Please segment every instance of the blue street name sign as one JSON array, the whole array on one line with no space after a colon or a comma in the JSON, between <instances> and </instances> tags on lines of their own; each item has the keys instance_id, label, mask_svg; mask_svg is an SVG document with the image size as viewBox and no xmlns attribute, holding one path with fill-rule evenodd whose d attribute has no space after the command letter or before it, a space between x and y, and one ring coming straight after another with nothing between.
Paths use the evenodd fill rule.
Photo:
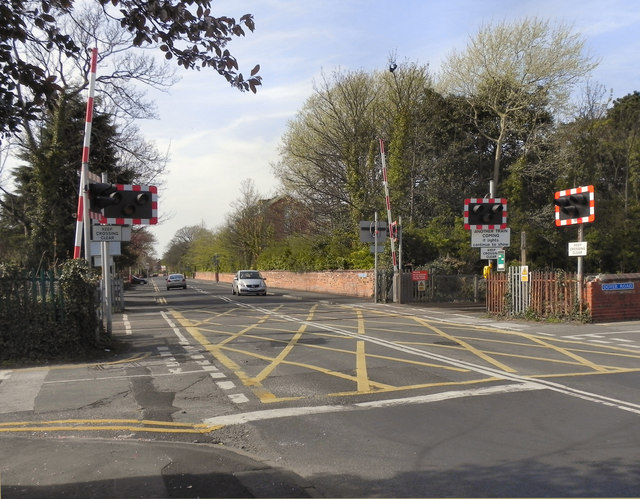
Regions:
<instances>
[{"instance_id":1,"label":"blue street name sign","mask_svg":"<svg viewBox=\"0 0 640 499\"><path fill-rule=\"evenodd\" d=\"M605 291L632 290L635 286L635 282L628 282L626 283L614 283L602 284L602 290Z\"/></svg>"}]
</instances>

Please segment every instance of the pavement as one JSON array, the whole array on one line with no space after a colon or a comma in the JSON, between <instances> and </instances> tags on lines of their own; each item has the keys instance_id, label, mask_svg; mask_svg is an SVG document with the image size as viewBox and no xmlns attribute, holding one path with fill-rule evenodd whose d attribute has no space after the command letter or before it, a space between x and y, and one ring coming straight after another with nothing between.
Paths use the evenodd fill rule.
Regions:
<instances>
[{"instance_id":1,"label":"pavement","mask_svg":"<svg viewBox=\"0 0 640 499\"><path fill-rule=\"evenodd\" d=\"M84 499L143 498L295 498L321 497L320 493L300 476L266 462L257 460L237 449L232 450L210 438L195 436L193 441L170 441L170 437L154 440L142 438L137 434L126 435L120 440L108 437L89 438L85 435L69 436L37 427L30 433L12 433L10 429L15 423L0 424L0 499L80 498ZM148 345L134 336L117 335L128 355L148 349ZM138 299L135 286L127 295L128 305ZM14 418L26 420L29 416L13 413Z\"/></svg>"},{"instance_id":2,"label":"pavement","mask_svg":"<svg viewBox=\"0 0 640 499\"><path fill-rule=\"evenodd\" d=\"M188 498L319 497L316 491L299 476L213 444L199 444L178 442L131 440L115 441L111 439L85 438L39 438L2 435L0 439L0 498L5 499L68 498L101 499L142 497L147 498ZM2 482L2 476L10 479L10 483Z\"/></svg>"},{"instance_id":3,"label":"pavement","mask_svg":"<svg viewBox=\"0 0 640 499\"><path fill-rule=\"evenodd\" d=\"M0 423L0 499L13 499L73 497L92 499L140 497L152 498L202 497L322 497L322 493L296 474L215 443L158 441L137 439L117 440L102 438L59 437L53 431L48 435L34 433L30 435L3 433ZM355 303L364 307L380 307L400 313L414 313L426 317L464 323L484 323L507 329L525 329L529 332L557 335L592 335L607 334L614 330L639 332L640 322L611 324L549 323L522 321L500 321L488 316L481 304L456 304L441 306L417 304L402 305L392 304L374 304L369 300L355 300L351 297L327 296L322 298L331 303ZM319 299L317 294L273 290L278 294L287 295L300 299ZM135 342L135 337L128 337L127 341Z\"/></svg>"}]
</instances>

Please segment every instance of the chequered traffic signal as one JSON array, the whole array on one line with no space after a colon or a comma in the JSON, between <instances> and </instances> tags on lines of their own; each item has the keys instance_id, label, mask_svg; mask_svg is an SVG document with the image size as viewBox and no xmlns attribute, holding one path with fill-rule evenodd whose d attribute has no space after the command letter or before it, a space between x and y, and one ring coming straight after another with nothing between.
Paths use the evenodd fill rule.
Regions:
<instances>
[{"instance_id":1,"label":"chequered traffic signal","mask_svg":"<svg viewBox=\"0 0 640 499\"><path fill-rule=\"evenodd\" d=\"M503 229L507 228L507 200L503 198L472 198L464 200L464 227L466 230L475 229L479 230L484 229Z\"/></svg>"},{"instance_id":2,"label":"chequered traffic signal","mask_svg":"<svg viewBox=\"0 0 640 499\"><path fill-rule=\"evenodd\" d=\"M117 198L117 202L110 205L104 206L100 220L100 224L127 225L148 225L157 223L157 188L154 186L146 186L123 184L115 184L116 193L111 195Z\"/></svg>"},{"instance_id":3,"label":"chequered traffic signal","mask_svg":"<svg viewBox=\"0 0 640 499\"><path fill-rule=\"evenodd\" d=\"M595 216L595 210L594 187L590 185L565 190L556 192L554 197L555 213L555 220L556 226L561 226L594 222Z\"/></svg>"},{"instance_id":4,"label":"chequered traffic signal","mask_svg":"<svg viewBox=\"0 0 640 499\"><path fill-rule=\"evenodd\" d=\"M121 200L121 196L115 185L107 183L101 183L96 182L88 184L89 208L91 212L99 213L106 207L118 204Z\"/></svg>"}]
</instances>

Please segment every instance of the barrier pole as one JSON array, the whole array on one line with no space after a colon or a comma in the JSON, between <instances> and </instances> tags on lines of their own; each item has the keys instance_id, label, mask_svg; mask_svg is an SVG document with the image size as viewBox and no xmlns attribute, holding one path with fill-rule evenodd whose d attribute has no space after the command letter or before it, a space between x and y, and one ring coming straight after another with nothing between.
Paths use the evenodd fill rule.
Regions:
<instances>
[{"instance_id":1,"label":"barrier pole","mask_svg":"<svg viewBox=\"0 0 640 499\"><path fill-rule=\"evenodd\" d=\"M97 59L98 52L96 48L92 48L88 96L87 103L81 169L77 216L74 249L74 259L80 258L82 238L84 233L84 251L85 259L90 263L91 259L90 240L89 203L88 194L88 169L91 131L93 112Z\"/></svg>"}]
</instances>

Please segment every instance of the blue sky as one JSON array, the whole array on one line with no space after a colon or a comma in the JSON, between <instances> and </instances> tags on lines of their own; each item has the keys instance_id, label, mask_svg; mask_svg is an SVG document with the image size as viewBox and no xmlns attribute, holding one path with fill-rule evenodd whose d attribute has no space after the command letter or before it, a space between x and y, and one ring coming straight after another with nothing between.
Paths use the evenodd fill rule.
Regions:
<instances>
[{"instance_id":1,"label":"blue sky","mask_svg":"<svg viewBox=\"0 0 640 499\"><path fill-rule=\"evenodd\" d=\"M389 57L393 52L399 60L427 64L436 76L440 65L452 49L463 50L468 40L484 24L535 16L565 23L584 36L588 53L601 61L592 75L592 82L604 85L617 98L640 89L640 4L635 0L397 0L393 2L376 0L217 0L213 2L216 15L238 17L248 12L254 15L256 31L228 45L246 75L255 64L260 64L263 83L257 94L243 93L229 87L224 79L206 71L179 72L182 78L168 93L150 93L156 102L160 119L140 124L145 137L171 156L164 188L160 191L159 207L162 223L151 228L158 241L157 252L160 257L175 234L182 227L203 224L211 230L223 225L244 179L252 179L263 197L272 197L277 186L271 167L278 157L278 148L289 120L293 119L313 90L322 73L329 74L336 69L373 71L386 69Z\"/></svg>"}]
</instances>

